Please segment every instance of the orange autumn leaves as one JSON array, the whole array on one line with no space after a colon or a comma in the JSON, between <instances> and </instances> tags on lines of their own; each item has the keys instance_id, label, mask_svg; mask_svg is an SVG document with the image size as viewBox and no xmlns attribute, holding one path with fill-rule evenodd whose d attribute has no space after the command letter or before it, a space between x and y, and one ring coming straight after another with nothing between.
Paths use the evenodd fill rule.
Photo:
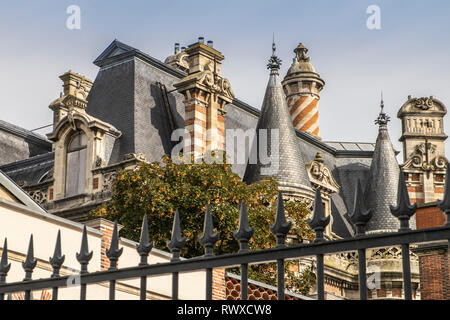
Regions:
<instances>
[{"instance_id":1,"label":"orange autumn leaves","mask_svg":"<svg viewBox=\"0 0 450 320\"><path fill-rule=\"evenodd\" d=\"M231 233L238 228L239 204L244 200L247 204L250 224L255 230L250 246L252 250L272 247L276 240L269 230L269 224L274 221L278 183L272 178L250 185L245 184L238 175L232 172L230 164L209 164L204 162L192 164L176 164L167 156L163 156L162 162L142 163L134 170L119 171L114 186L114 193L111 201L91 212L91 217L102 217L117 221L124 226L121 235L134 240L139 240L140 227L144 213L148 215L150 237L157 248L166 249L166 243L170 236L171 227L175 210L179 208L183 235L187 237L186 246L182 254L186 257L203 255L203 248L198 241L198 236L202 233L205 204L210 204L216 230L220 235L220 239L216 245L215 254L237 252L238 245ZM312 239L313 235L306 222L307 210L303 203L288 200L285 206L288 217L293 221L294 228L291 232L301 239Z\"/></svg>"}]
</instances>

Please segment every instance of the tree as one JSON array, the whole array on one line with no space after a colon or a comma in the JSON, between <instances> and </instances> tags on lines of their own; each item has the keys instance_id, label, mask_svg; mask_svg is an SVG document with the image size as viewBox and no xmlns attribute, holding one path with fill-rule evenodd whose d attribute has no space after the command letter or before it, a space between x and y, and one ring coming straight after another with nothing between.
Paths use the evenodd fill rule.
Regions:
<instances>
[{"instance_id":1,"label":"tree","mask_svg":"<svg viewBox=\"0 0 450 320\"><path fill-rule=\"evenodd\" d=\"M240 177L231 171L231 165L226 163L184 163L176 164L167 156L163 156L162 162L140 163L135 170L123 170L118 172L113 187L114 193L110 201L91 212L91 217L102 217L117 221L124 226L121 235L138 242L143 215L147 213L149 224L149 232L156 248L167 249L167 241L170 237L172 223L175 210L179 210L183 234L187 239L182 255L187 258L202 255L204 251L197 237L202 233L205 205L210 204L215 228L220 235L220 240L216 243L215 254L238 252L239 244L233 237L233 231L237 229L238 225L240 203L245 201L247 205L250 225L255 229L254 235L249 244L252 250L274 247L276 240L274 236L269 230L269 226L274 220L278 188L276 180L271 178L249 185L241 181ZM293 222L292 234L297 236L299 240L313 240L313 234L306 222L307 208L303 203L296 201L287 201L285 207L287 215ZM287 280L291 271L287 268ZM275 278L267 280L273 283ZM310 285L301 285L302 289Z\"/></svg>"}]
</instances>

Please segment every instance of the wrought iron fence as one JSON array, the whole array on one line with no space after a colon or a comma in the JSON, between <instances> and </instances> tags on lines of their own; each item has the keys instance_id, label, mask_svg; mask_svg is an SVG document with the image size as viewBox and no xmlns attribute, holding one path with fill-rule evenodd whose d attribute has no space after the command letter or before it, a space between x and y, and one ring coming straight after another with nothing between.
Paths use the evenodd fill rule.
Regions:
<instances>
[{"instance_id":1,"label":"wrought iron fence","mask_svg":"<svg viewBox=\"0 0 450 320\"><path fill-rule=\"evenodd\" d=\"M400 228L398 232L366 235L365 227L372 214L371 209L366 209L361 183L357 182L353 211L348 215L356 230L355 237L329 241L324 239L324 231L331 218L325 214L320 192L316 189L313 217L308 221L315 234L314 243L286 246L285 241L292 224L286 220L282 196L279 192L275 222L269 228L277 239L275 248L253 251L249 250L249 243L254 231L249 222L245 202L240 209L239 228L233 233L241 248L237 253L214 256L213 249L220 236L215 233L209 206L206 208L203 233L199 239L205 250L204 256L181 260L180 253L187 239L182 236L179 213L175 212L171 238L168 242L168 246L172 253L171 261L167 263L148 264L148 256L153 246L149 239L147 216L143 220L140 241L136 248L141 260L136 267L117 268L117 263L122 253L123 248L119 248L119 241L117 223L115 223L110 247L106 254L110 261L109 270L88 273L87 268L93 254L88 248L88 242L86 226L83 230L80 252L75 255L81 266L80 279L80 299L85 301L87 285L109 281L109 299L115 300L115 284L119 280L140 278L140 299L145 301L147 290L147 277L172 274L172 299L178 299L179 285L179 273L206 270L206 299L212 300L212 268L241 267L241 299L247 299L248 273L248 265L277 261L277 294L279 301L285 298L284 260L313 256L317 259L317 292L319 301L325 299L324 282L324 255L352 251L358 251L359 284L360 300L367 300L366 249L401 245L402 256L404 296L408 301L412 298L409 244L450 239L450 174L447 168L445 199L439 202L439 207L447 215L447 223L442 227L414 230L409 229L409 220L414 214L417 208L416 204L411 205L403 175L400 174L397 206L391 208L391 213L400 220ZM33 247L33 238L31 237L26 259L22 264L26 275L22 282L6 283L6 278L11 266L8 262L7 238L5 240L0 265L0 301L8 293L25 292L24 300L30 300L32 290L52 289L52 300L58 300L58 289L66 287L69 276L61 276L59 272L66 257L61 252L61 236L58 232L53 258L48 259L54 271L50 278L32 280L32 274L36 264Z\"/></svg>"}]
</instances>

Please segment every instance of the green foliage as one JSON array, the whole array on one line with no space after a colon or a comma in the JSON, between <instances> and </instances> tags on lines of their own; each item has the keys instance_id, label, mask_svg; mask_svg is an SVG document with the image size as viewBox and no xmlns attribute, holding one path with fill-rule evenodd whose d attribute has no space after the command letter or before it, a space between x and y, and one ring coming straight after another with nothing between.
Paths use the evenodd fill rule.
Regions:
<instances>
[{"instance_id":1,"label":"green foliage","mask_svg":"<svg viewBox=\"0 0 450 320\"><path fill-rule=\"evenodd\" d=\"M179 209L183 235L188 238L182 256L191 257L202 255L204 250L197 238L202 233L205 205L210 203L215 229L221 234L215 250L215 254L237 252L239 246L231 233L238 228L239 206L243 200L247 203L250 224L255 230L254 235L249 244L252 250L267 248L275 246L275 238L268 228L275 215L278 184L274 179L267 179L251 185L244 183L238 175L231 172L231 164L188 163L175 164L168 156L164 156L162 162L142 163L134 170L123 170L118 172L114 187L114 193L111 201L91 212L91 217L103 217L110 220L115 220L126 227L121 230L121 235L135 241L139 240L140 228L144 214L148 214L149 232L156 248L166 249L167 241L170 237L172 223L175 210ZM313 240L313 234L306 222L307 208L303 203L296 201L286 201L285 208L288 216L293 222L292 234L297 235L300 240Z\"/></svg>"}]
</instances>

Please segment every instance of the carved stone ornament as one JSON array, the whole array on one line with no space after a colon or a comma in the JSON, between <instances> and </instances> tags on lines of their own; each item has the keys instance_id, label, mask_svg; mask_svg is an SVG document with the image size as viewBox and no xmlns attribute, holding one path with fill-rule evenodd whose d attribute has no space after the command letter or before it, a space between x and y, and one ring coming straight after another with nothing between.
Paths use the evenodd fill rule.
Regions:
<instances>
[{"instance_id":1,"label":"carved stone ornament","mask_svg":"<svg viewBox=\"0 0 450 320\"><path fill-rule=\"evenodd\" d=\"M139 161L148 162L148 160L145 154L141 153L129 153L124 155L124 160L131 160L135 159Z\"/></svg>"},{"instance_id":2,"label":"carved stone ornament","mask_svg":"<svg viewBox=\"0 0 450 320\"><path fill-rule=\"evenodd\" d=\"M47 201L47 189L42 189L44 190L36 190L30 191L28 192L32 199L36 201L37 203L41 205L46 203Z\"/></svg>"},{"instance_id":3,"label":"carved stone ornament","mask_svg":"<svg viewBox=\"0 0 450 320\"><path fill-rule=\"evenodd\" d=\"M433 98L431 97L423 97L421 98L414 98L412 101L412 102L416 108L423 110L427 110L431 108L433 105Z\"/></svg>"},{"instance_id":4,"label":"carved stone ornament","mask_svg":"<svg viewBox=\"0 0 450 320\"><path fill-rule=\"evenodd\" d=\"M230 82L226 79L214 74L214 69L210 60L204 67L204 71L200 72L198 76L198 81L203 85L210 89L212 91L227 98L232 100L234 97L234 93L231 88Z\"/></svg>"},{"instance_id":5,"label":"carved stone ornament","mask_svg":"<svg viewBox=\"0 0 450 320\"><path fill-rule=\"evenodd\" d=\"M317 152L315 159L306 165L308 174L310 179L311 183L317 187L320 187L326 190L327 192L332 193L337 192L340 187L332 175L331 170L323 163L324 161L321 154Z\"/></svg>"},{"instance_id":6,"label":"carved stone ornament","mask_svg":"<svg viewBox=\"0 0 450 320\"><path fill-rule=\"evenodd\" d=\"M437 146L429 142L426 146L424 142L420 144L416 145L414 152L409 156L408 160L404 163L404 168L411 168L420 169L425 171L429 171L442 170L446 167L447 159L443 156L439 155L435 156ZM427 148L428 150L428 163L427 160Z\"/></svg>"},{"instance_id":7,"label":"carved stone ornament","mask_svg":"<svg viewBox=\"0 0 450 320\"><path fill-rule=\"evenodd\" d=\"M113 184L117 177L117 173L114 171L112 172L110 172L104 173L103 178L103 191L112 191L113 187Z\"/></svg>"},{"instance_id":8,"label":"carved stone ornament","mask_svg":"<svg viewBox=\"0 0 450 320\"><path fill-rule=\"evenodd\" d=\"M96 167L100 167L102 164L103 163L103 159L99 156L96 157L95 165Z\"/></svg>"}]
</instances>

